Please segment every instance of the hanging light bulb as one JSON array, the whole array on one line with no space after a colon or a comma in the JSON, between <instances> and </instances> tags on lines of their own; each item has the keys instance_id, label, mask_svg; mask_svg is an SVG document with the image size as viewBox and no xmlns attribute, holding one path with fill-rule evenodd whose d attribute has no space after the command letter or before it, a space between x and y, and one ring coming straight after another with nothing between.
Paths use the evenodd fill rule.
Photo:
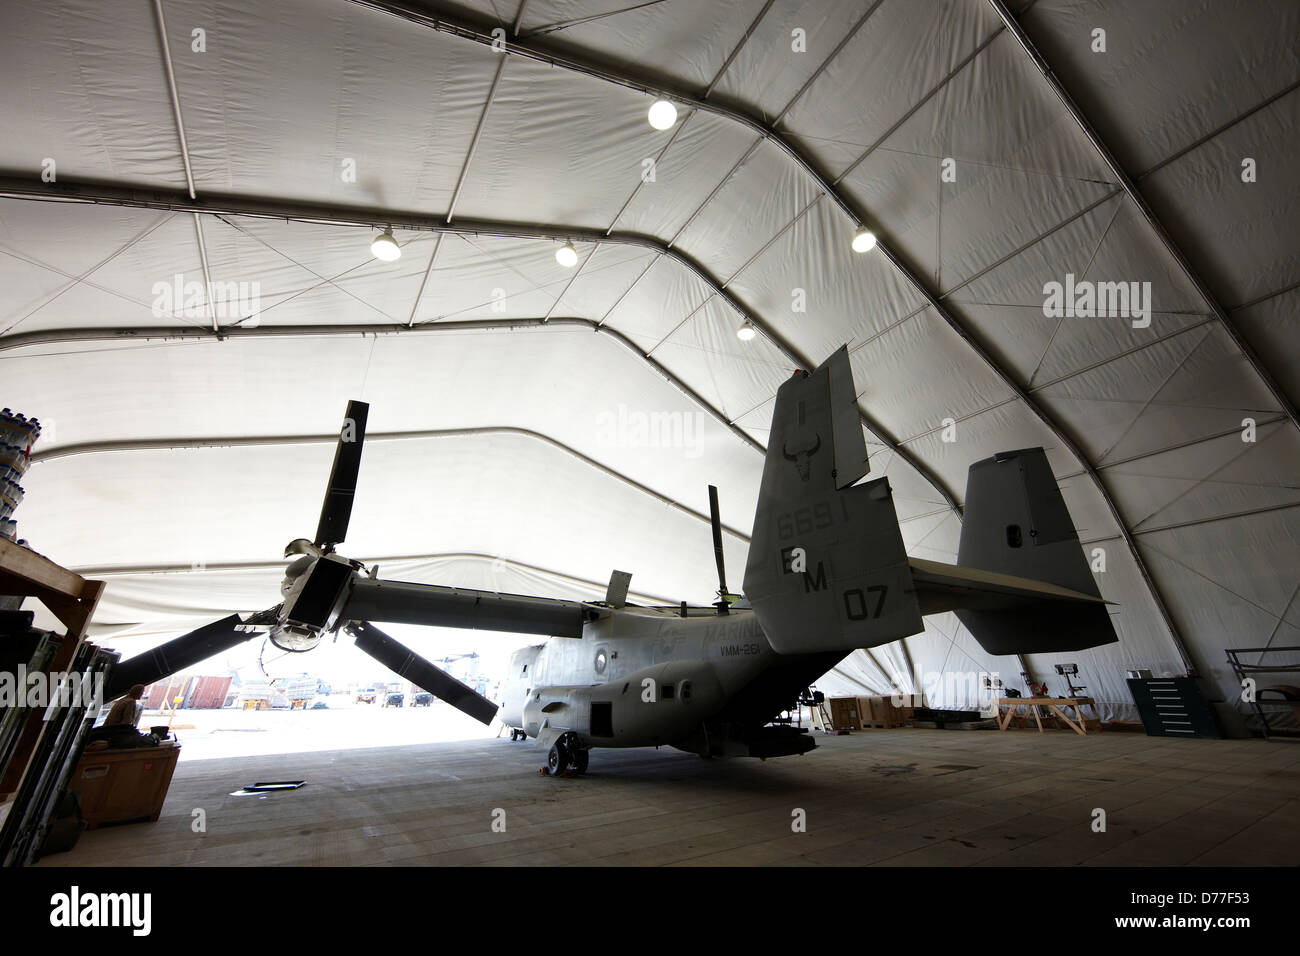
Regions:
<instances>
[{"instance_id":1,"label":"hanging light bulb","mask_svg":"<svg viewBox=\"0 0 1300 956\"><path fill-rule=\"evenodd\" d=\"M373 240L370 247L373 256L383 261L394 261L401 257L401 249L393 236L391 227L387 227L384 232Z\"/></svg>"},{"instance_id":2,"label":"hanging light bulb","mask_svg":"<svg viewBox=\"0 0 1300 956\"><path fill-rule=\"evenodd\" d=\"M756 331L750 321L746 320L737 331L737 337L742 341L750 341L755 337Z\"/></svg>"},{"instance_id":3,"label":"hanging light bulb","mask_svg":"<svg viewBox=\"0 0 1300 956\"><path fill-rule=\"evenodd\" d=\"M875 235L869 230L864 227L860 227L855 234L852 240L852 250L858 253L864 253L869 251L875 247L877 240Z\"/></svg>"},{"instance_id":4,"label":"hanging light bulb","mask_svg":"<svg viewBox=\"0 0 1300 956\"><path fill-rule=\"evenodd\" d=\"M557 263L566 268L570 268L576 265L578 257L576 250L570 242L566 242L565 245L556 250L555 256Z\"/></svg>"},{"instance_id":5,"label":"hanging light bulb","mask_svg":"<svg viewBox=\"0 0 1300 956\"><path fill-rule=\"evenodd\" d=\"M668 130L677 122L677 109L669 100L661 99L654 102L648 110L648 120L651 126L658 130Z\"/></svg>"}]
</instances>

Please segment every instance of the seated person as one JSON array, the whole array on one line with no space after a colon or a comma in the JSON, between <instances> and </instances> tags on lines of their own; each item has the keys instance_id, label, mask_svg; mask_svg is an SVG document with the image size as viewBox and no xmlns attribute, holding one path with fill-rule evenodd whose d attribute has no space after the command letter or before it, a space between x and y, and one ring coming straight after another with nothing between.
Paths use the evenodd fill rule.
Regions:
<instances>
[{"instance_id":1,"label":"seated person","mask_svg":"<svg viewBox=\"0 0 1300 956\"><path fill-rule=\"evenodd\" d=\"M143 711L143 705L139 702L145 691L144 685L136 684L131 687L127 694L114 703L102 726L125 724L135 728Z\"/></svg>"},{"instance_id":2,"label":"seated person","mask_svg":"<svg viewBox=\"0 0 1300 956\"><path fill-rule=\"evenodd\" d=\"M114 703L102 725L89 731L86 736L86 743L102 740L107 742L110 749L126 749L140 747L156 746L158 742L152 735L137 732L136 725L143 712L143 706L140 701L144 693L145 686L138 684L131 687L127 694Z\"/></svg>"}]
</instances>

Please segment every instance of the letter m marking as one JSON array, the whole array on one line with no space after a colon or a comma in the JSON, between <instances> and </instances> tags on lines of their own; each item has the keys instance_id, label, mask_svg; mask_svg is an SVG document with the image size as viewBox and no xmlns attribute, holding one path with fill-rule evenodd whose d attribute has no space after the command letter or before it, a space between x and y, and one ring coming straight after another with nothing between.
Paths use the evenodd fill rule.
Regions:
<instances>
[{"instance_id":1,"label":"letter m marking","mask_svg":"<svg viewBox=\"0 0 1300 956\"><path fill-rule=\"evenodd\" d=\"M824 562L819 561L817 565L816 578L813 577L810 572L805 571L803 574L805 593L822 590L826 588L827 584L824 566Z\"/></svg>"}]
</instances>

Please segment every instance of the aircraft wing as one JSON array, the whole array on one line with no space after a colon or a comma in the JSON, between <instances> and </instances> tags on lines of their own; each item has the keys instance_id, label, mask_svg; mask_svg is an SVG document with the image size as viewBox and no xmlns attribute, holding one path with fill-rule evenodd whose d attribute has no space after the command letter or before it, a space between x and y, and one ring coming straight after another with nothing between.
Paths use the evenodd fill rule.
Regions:
<instances>
[{"instance_id":1,"label":"aircraft wing","mask_svg":"<svg viewBox=\"0 0 1300 956\"><path fill-rule=\"evenodd\" d=\"M1012 609L1034 601L1077 602L1092 605L1112 604L1099 597L1042 581L974 568L964 567L908 556L915 592L923 615L959 609L986 610Z\"/></svg>"},{"instance_id":2,"label":"aircraft wing","mask_svg":"<svg viewBox=\"0 0 1300 956\"><path fill-rule=\"evenodd\" d=\"M480 629L551 636L581 637L583 624L596 615L595 611L575 601L368 578L353 576L346 600L336 620L371 621L457 628Z\"/></svg>"}]
</instances>

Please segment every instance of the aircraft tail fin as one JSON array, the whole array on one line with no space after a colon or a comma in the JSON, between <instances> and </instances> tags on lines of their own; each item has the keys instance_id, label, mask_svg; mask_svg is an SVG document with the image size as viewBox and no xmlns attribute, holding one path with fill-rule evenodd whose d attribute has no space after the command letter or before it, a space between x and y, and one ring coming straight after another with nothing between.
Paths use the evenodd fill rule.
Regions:
<instances>
[{"instance_id":1,"label":"aircraft tail fin","mask_svg":"<svg viewBox=\"0 0 1300 956\"><path fill-rule=\"evenodd\" d=\"M743 588L773 649L783 654L844 651L886 643L923 629L888 481L884 478L854 486L869 468L846 347L839 350L812 373L799 372L778 389Z\"/></svg>"},{"instance_id":2,"label":"aircraft tail fin","mask_svg":"<svg viewBox=\"0 0 1300 956\"><path fill-rule=\"evenodd\" d=\"M1017 577L1074 591L1075 598L1065 598L1045 592L1039 599L1024 599L1002 607L958 607L955 613L989 654L1038 653L1078 650L1118 640L1086 560L1073 523L1042 447L1000 453L970 465L965 510L958 552L959 567Z\"/></svg>"}]
</instances>

